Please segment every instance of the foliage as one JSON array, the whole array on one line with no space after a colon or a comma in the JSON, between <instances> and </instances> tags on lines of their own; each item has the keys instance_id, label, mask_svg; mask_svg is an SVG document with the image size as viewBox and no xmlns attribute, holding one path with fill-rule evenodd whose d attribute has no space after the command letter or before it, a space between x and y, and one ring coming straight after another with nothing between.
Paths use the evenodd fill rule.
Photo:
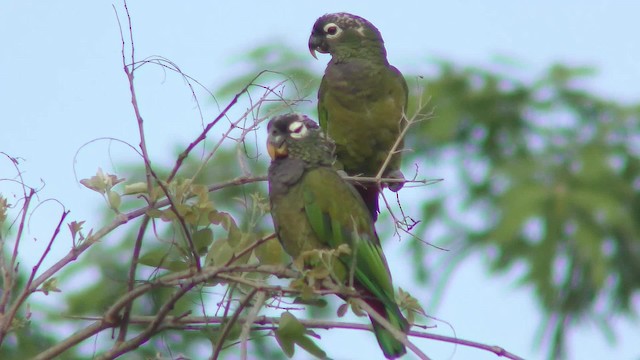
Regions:
<instances>
[{"instance_id":1,"label":"foliage","mask_svg":"<svg viewBox=\"0 0 640 360\"><path fill-rule=\"evenodd\" d=\"M640 198L637 191L639 168L637 135L640 107L620 104L584 90L582 81L594 72L589 69L552 65L541 78L530 84L484 69L458 67L443 62L439 67L439 77L425 80L426 95L436 108L434 120L425 124L420 132L408 137L409 146L415 150L413 154L430 158L433 164L452 167L461 181L463 198L459 198L463 214L453 214L444 210L451 200L441 196L424 203L422 231L435 223L445 224L444 238L431 240L441 246L462 245L468 249L460 253L461 257L477 252L489 254L489 264L494 271L504 271L520 265L526 269L518 284L532 286L548 320L542 327L552 338L549 358L561 358L565 353L565 339L570 330L584 321L595 321L606 334L611 328L610 319L617 314L628 314L633 311L631 300L640 287L640 253L637 215ZM479 226L470 226L456 219L469 217L481 218ZM420 252L421 246L413 243L413 248Z\"/></svg>"}]
</instances>

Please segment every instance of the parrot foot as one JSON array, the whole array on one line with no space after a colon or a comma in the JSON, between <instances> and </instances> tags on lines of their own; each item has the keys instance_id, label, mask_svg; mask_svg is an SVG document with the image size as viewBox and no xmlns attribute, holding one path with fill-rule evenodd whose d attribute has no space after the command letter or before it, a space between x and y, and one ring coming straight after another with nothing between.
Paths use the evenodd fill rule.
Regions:
<instances>
[{"instance_id":1,"label":"parrot foot","mask_svg":"<svg viewBox=\"0 0 640 360\"><path fill-rule=\"evenodd\" d=\"M403 174L400 170L394 170L392 171L386 175L386 177L394 179L400 179L405 180L405 178ZM387 183L387 186L391 191L396 192L400 190L404 185L404 180L403 182L399 182Z\"/></svg>"}]
</instances>

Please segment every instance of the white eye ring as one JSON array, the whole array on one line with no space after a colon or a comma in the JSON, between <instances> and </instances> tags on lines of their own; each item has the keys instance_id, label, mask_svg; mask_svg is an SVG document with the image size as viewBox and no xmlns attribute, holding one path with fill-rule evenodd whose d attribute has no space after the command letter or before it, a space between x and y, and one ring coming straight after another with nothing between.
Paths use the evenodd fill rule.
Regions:
<instances>
[{"instance_id":1,"label":"white eye ring","mask_svg":"<svg viewBox=\"0 0 640 360\"><path fill-rule=\"evenodd\" d=\"M305 137L307 134L308 130L304 123L301 121L293 121L289 126L289 130L291 138L298 139Z\"/></svg>"},{"instance_id":2,"label":"white eye ring","mask_svg":"<svg viewBox=\"0 0 640 360\"><path fill-rule=\"evenodd\" d=\"M323 28L324 33L325 33L327 38L330 39L338 37L341 34L342 30L339 26L334 23L327 23Z\"/></svg>"}]
</instances>

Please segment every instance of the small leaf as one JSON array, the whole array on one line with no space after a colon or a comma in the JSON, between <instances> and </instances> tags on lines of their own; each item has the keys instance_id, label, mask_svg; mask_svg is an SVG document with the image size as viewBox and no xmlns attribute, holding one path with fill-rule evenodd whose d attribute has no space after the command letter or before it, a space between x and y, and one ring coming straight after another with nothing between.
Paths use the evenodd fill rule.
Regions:
<instances>
[{"instance_id":1,"label":"small leaf","mask_svg":"<svg viewBox=\"0 0 640 360\"><path fill-rule=\"evenodd\" d=\"M107 193L110 207L114 210L117 211L121 204L121 198L119 194L117 192L109 190Z\"/></svg>"},{"instance_id":2,"label":"small leaf","mask_svg":"<svg viewBox=\"0 0 640 360\"><path fill-rule=\"evenodd\" d=\"M219 326L215 326L217 327L206 327L200 330L200 334L201 332L211 343L214 348L217 344L218 343L221 331L221 327Z\"/></svg>"},{"instance_id":3,"label":"small leaf","mask_svg":"<svg viewBox=\"0 0 640 360\"><path fill-rule=\"evenodd\" d=\"M81 184L90 189L103 194L117 184L126 180L113 175L104 173L100 167L96 174L92 177L88 179L84 179L80 180Z\"/></svg>"},{"instance_id":4,"label":"small leaf","mask_svg":"<svg viewBox=\"0 0 640 360\"><path fill-rule=\"evenodd\" d=\"M294 315L287 311L282 313L280 319L279 326L277 330L280 334L288 336L295 337L304 336L305 328Z\"/></svg>"},{"instance_id":5,"label":"small leaf","mask_svg":"<svg viewBox=\"0 0 640 360\"><path fill-rule=\"evenodd\" d=\"M233 250L229 245L227 239L219 239L214 241L212 245L209 250L205 259L205 264L208 266L220 266L225 264L232 258L233 254Z\"/></svg>"},{"instance_id":6,"label":"small leaf","mask_svg":"<svg viewBox=\"0 0 640 360\"><path fill-rule=\"evenodd\" d=\"M294 355L295 351L295 345L294 341L295 340L290 337L285 335L280 335L276 330L275 335L276 339L280 347L285 355L290 358Z\"/></svg>"},{"instance_id":7,"label":"small leaf","mask_svg":"<svg viewBox=\"0 0 640 360\"><path fill-rule=\"evenodd\" d=\"M233 246L233 242L228 239L230 245L232 245L234 250L234 255L241 252L252 245L257 241L257 235L254 233L243 233L238 230L239 238L240 238L239 242L234 245ZM244 255L234 260L234 264L246 264L250 260L252 252L248 252Z\"/></svg>"},{"instance_id":8,"label":"small leaf","mask_svg":"<svg viewBox=\"0 0 640 360\"><path fill-rule=\"evenodd\" d=\"M192 239L196 250L199 256L202 256L206 254L209 247L213 241L213 231L209 228L205 228L197 231L192 235Z\"/></svg>"},{"instance_id":9,"label":"small leaf","mask_svg":"<svg viewBox=\"0 0 640 360\"><path fill-rule=\"evenodd\" d=\"M303 336L297 339L296 338L296 343L305 350L309 353L315 356L315 357L323 359L326 358L326 352L321 349L321 348L317 346L313 340L307 336Z\"/></svg>"},{"instance_id":10,"label":"small leaf","mask_svg":"<svg viewBox=\"0 0 640 360\"><path fill-rule=\"evenodd\" d=\"M8 203L6 198L2 196L0 196L0 228L3 225L7 217L6 215L8 206Z\"/></svg>"},{"instance_id":11,"label":"small leaf","mask_svg":"<svg viewBox=\"0 0 640 360\"><path fill-rule=\"evenodd\" d=\"M229 213L214 210L209 213L209 219L212 224L218 225L222 225L223 228L228 231L228 237L229 245L235 248L238 244L242 237L242 233L239 229L234 219Z\"/></svg>"},{"instance_id":12,"label":"small leaf","mask_svg":"<svg viewBox=\"0 0 640 360\"><path fill-rule=\"evenodd\" d=\"M295 304L300 304L313 306L321 308L323 308L327 306L327 301L324 299L320 297L309 297L311 298L296 297L293 302Z\"/></svg>"},{"instance_id":13,"label":"small leaf","mask_svg":"<svg viewBox=\"0 0 640 360\"><path fill-rule=\"evenodd\" d=\"M347 303L342 303L344 304L340 305L337 311L337 313L338 317L342 317L347 313L349 306Z\"/></svg>"},{"instance_id":14,"label":"small leaf","mask_svg":"<svg viewBox=\"0 0 640 360\"><path fill-rule=\"evenodd\" d=\"M278 329L275 331L276 339L283 351L288 357L292 357L295 352L295 343L297 339L304 336L305 327L289 312L285 312L281 315Z\"/></svg>"},{"instance_id":15,"label":"small leaf","mask_svg":"<svg viewBox=\"0 0 640 360\"><path fill-rule=\"evenodd\" d=\"M237 226L233 218L229 213L214 210L209 213L209 219L212 224L218 225L222 225L225 230L229 230L232 226L237 228Z\"/></svg>"},{"instance_id":16,"label":"small leaf","mask_svg":"<svg viewBox=\"0 0 640 360\"><path fill-rule=\"evenodd\" d=\"M356 302L352 302L350 299L348 302L351 306L351 308L354 314L361 317L367 316L367 314Z\"/></svg>"},{"instance_id":17,"label":"small leaf","mask_svg":"<svg viewBox=\"0 0 640 360\"><path fill-rule=\"evenodd\" d=\"M82 229L82 227L85 222L86 221L79 221L81 222L73 221L68 224L69 229L71 233L72 239L75 243L76 237L78 234Z\"/></svg>"},{"instance_id":18,"label":"small leaf","mask_svg":"<svg viewBox=\"0 0 640 360\"><path fill-rule=\"evenodd\" d=\"M145 182L136 182L136 183L125 185L123 195L131 195L145 193L147 192L147 183Z\"/></svg>"},{"instance_id":19,"label":"small leaf","mask_svg":"<svg viewBox=\"0 0 640 360\"><path fill-rule=\"evenodd\" d=\"M167 270L176 271L186 270L188 266L185 262L178 258L172 257L170 252L165 249L156 249L148 252L140 257L138 261L141 264L153 267L167 269Z\"/></svg>"},{"instance_id":20,"label":"small leaf","mask_svg":"<svg viewBox=\"0 0 640 360\"><path fill-rule=\"evenodd\" d=\"M268 265L274 265L283 264L286 258L284 251L279 241L275 238L273 238L260 245L254 249L254 253L256 257L257 257L261 264Z\"/></svg>"},{"instance_id":21,"label":"small leaf","mask_svg":"<svg viewBox=\"0 0 640 360\"><path fill-rule=\"evenodd\" d=\"M240 323L236 320L231 326L225 338L225 341L232 341L236 340L240 337L242 328Z\"/></svg>"},{"instance_id":22,"label":"small leaf","mask_svg":"<svg viewBox=\"0 0 640 360\"><path fill-rule=\"evenodd\" d=\"M58 287L57 288L58 282L56 277L52 277L45 281L42 286L41 291L46 295L50 294L48 293L50 292L61 292L61 291Z\"/></svg>"}]
</instances>

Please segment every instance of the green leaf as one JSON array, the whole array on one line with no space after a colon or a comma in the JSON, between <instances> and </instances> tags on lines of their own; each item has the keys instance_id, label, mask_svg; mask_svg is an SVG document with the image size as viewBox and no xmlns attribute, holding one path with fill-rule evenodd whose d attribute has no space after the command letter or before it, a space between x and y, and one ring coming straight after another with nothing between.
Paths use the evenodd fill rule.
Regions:
<instances>
[{"instance_id":1,"label":"green leaf","mask_svg":"<svg viewBox=\"0 0 640 360\"><path fill-rule=\"evenodd\" d=\"M320 297L307 297L309 298L301 297L296 297L293 302L295 304L300 304L313 306L321 308L323 308L327 306L327 302L324 298Z\"/></svg>"},{"instance_id":2,"label":"green leaf","mask_svg":"<svg viewBox=\"0 0 640 360\"><path fill-rule=\"evenodd\" d=\"M242 234L233 218L229 213L214 210L209 212L209 219L212 224L218 225L222 225L223 228L228 231L228 242L231 247L236 247L241 239Z\"/></svg>"},{"instance_id":3,"label":"green leaf","mask_svg":"<svg viewBox=\"0 0 640 360\"><path fill-rule=\"evenodd\" d=\"M280 335L292 337L296 337L303 336L305 331L304 325L293 315L287 311L281 314L279 325L277 331Z\"/></svg>"},{"instance_id":4,"label":"green leaf","mask_svg":"<svg viewBox=\"0 0 640 360\"><path fill-rule=\"evenodd\" d=\"M221 266L227 263L232 257L234 253L233 249L229 245L227 239L219 239L214 241L212 245L209 250L205 259L205 264L209 266Z\"/></svg>"},{"instance_id":5,"label":"green leaf","mask_svg":"<svg viewBox=\"0 0 640 360\"><path fill-rule=\"evenodd\" d=\"M147 183L145 182L136 182L136 183L125 185L123 195L132 195L146 193L147 191Z\"/></svg>"},{"instance_id":6,"label":"green leaf","mask_svg":"<svg viewBox=\"0 0 640 360\"><path fill-rule=\"evenodd\" d=\"M2 228L7 217L7 210L8 206L7 199L4 197L0 195L0 228ZM74 231L72 228L70 223L69 225L70 229L74 235L75 238L75 235ZM79 226L81 227L81 224L85 221L81 222Z\"/></svg>"},{"instance_id":7,"label":"green leaf","mask_svg":"<svg viewBox=\"0 0 640 360\"><path fill-rule=\"evenodd\" d=\"M313 340L306 335L306 329L302 323L294 316L289 312L285 312L281 315L278 329L276 331L276 338L282 349L285 354L290 357L295 353L294 344L297 344L312 355L321 358L326 358L326 353L315 344Z\"/></svg>"},{"instance_id":8,"label":"green leaf","mask_svg":"<svg viewBox=\"0 0 640 360\"><path fill-rule=\"evenodd\" d=\"M88 179L83 179L79 182L86 187L92 190L103 194L107 191L111 190L112 187L119 183L125 181L125 179L117 178L117 176L106 173L103 172L101 168L99 168L96 174L92 177Z\"/></svg>"},{"instance_id":9,"label":"green leaf","mask_svg":"<svg viewBox=\"0 0 640 360\"><path fill-rule=\"evenodd\" d=\"M82 228L85 221L79 221L81 222L73 221L68 224L69 229L71 233L72 240L75 241L78 234L81 233ZM2 218L0 215L0 225L2 222ZM2 198L0 198L0 203L1 205Z\"/></svg>"},{"instance_id":10,"label":"green leaf","mask_svg":"<svg viewBox=\"0 0 640 360\"><path fill-rule=\"evenodd\" d=\"M213 231L209 228L205 228L197 231L192 235L192 239L196 250L199 256L202 256L206 254L209 247L213 241Z\"/></svg>"},{"instance_id":11,"label":"green leaf","mask_svg":"<svg viewBox=\"0 0 640 360\"><path fill-rule=\"evenodd\" d=\"M141 256L139 259L139 263L145 265L157 268L161 268L173 271L179 271L188 269L188 264L181 260L182 259L172 257L170 251L163 249L154 249Z\"/></svg>"},{"instance_id":12,"label":"green leaf","mask_svg":"<svg viewBox=\"0 0 640 360\"><path fill-rule=\"evenodd\" d=\"M241 324L237 321L234 321L234 323L230 325L230 327L227 333L225 338L225 342L229 341L233 341L237 340L240 336L241 334L242 328Z\"/></svg>"},{"instance_id":13,"label":"green leaf","mask_svg":"<svg viewBox=\"0 0 640 360\"><path fill-rule=\"evenodd\" d=\"M311 354L318 358L322 359L326 358L326 352L316 345L314 341L310 337L306 336L303 336L296 339L296 343L302 348Z\"/></svg>"},{"instance_id":14,"label":"green leaf","mask_svg":"<svg viewBox=\"0 0 640 360\"><path fill-rule=\"evenodd\" d=\"M256 257L257 257L261 264L270 265L274 265L283 264L286 258L287 258L281 245L279 241L275 237L265 242L254 249L254 253Z\"/></svg>"},{"instance_id":15,"label":"green leaf","mask_svg":"<svg viewBox=\"0 0 640 360\"><path fill-rule=\"evenodd\" d=\"M294 355L295 351L295 343L293 338L289 336L280 334L277 330L275 334L275 335L277 342L285 355L290 358Z\"/></svg>"},{"instance_id":16,"label":"green leaf","mask_svg":"<svg viewBox=\"0 0 640 360\"><path fill-rule=\"evenodd\" d=\"M61 290L57 287L58 283L57 277L53 277L48 279L42 284L41 291L46 295L48 295L50 291L51 292L61 292Z\"/></svg>"},{"instance_id":17,"label":"green leaf","mask_svg":"<svg viewBox=\"0 0 640 360\"><path fill-rule=\"evenodd\" d=\"M110 191L107 192L108 196L109 204L112 209L117 211L119 209L121 202L121 198L119 194L117 192L108 190Z\"/></svg>"}]
</instances>

